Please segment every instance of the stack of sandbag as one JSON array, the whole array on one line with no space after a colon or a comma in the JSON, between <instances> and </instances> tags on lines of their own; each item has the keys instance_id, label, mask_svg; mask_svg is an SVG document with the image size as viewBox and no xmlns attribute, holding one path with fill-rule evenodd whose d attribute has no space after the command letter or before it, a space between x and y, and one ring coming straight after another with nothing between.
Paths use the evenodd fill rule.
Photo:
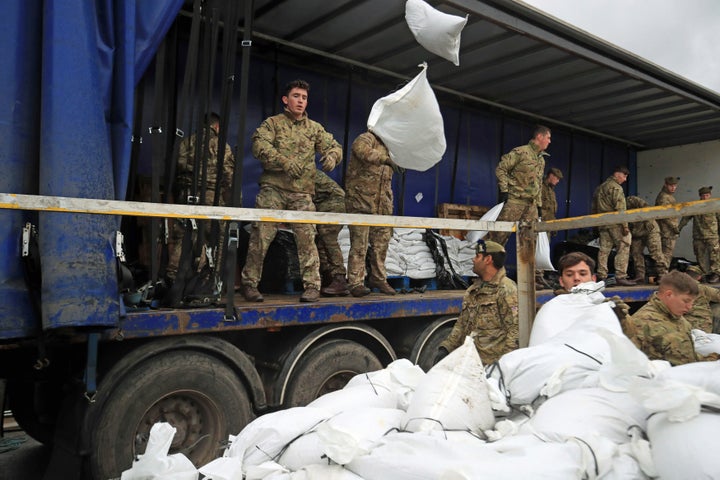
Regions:
<instances>
[{"instance_id":1,"label":"stack of sandbag","mask_svg":"<svg viewBox=\"0 0 720 480\"><path fill-rule=\"evenodd\" d=\"M405 276L415 279L427 279L436 277L436 265L431 252L424 239L424 230L418 229L411 229L395 228L389 244L385 265L389 276Z\"/></svg>"}]
</instances>

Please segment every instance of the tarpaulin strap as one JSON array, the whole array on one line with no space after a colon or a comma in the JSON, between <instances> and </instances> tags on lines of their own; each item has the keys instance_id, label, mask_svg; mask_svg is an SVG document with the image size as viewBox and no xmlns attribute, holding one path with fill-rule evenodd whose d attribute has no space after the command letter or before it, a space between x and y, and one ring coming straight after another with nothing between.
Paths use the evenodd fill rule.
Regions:
<instances>
[{"instance_id":1,"label":"tarpaulin strap","mask_svg":"<svg viewBox=\"0 0 720 480\"><path fill-rule=\"evenodd\" d=\"M90 403L94 403L94 398L97 390L96 386L97 376L98 347L100 335L99 333L89 333L87 340L87 361L84 381L85 383L85 397Z\"/></svg>"},{"instance_id":2,"label":"tarpaulin strap","mask_svg":"<svg viewBox=\"0 0 720 480\"><path fill-rule=\"evenodd\" d=\"M151 167L151 201L156 203L160 201L160 166L165 154L164 127L165 96L159 92L164 91L166 58L167 52L167 46L164 41L160 46L155 61L155 94L152 125L149 129L153 148ZM150 259L151 280L156 281L158 276L159 266L155 252L156 240L159 236L159 224L155 219L151 219L151 229L149 246L151 250Z\"/></svg>"},{"instance_id":3,"label":"tarpaulin strap","mask_svg":"<svg viewBox=\"0 0 720 480\"><path fill-rule=\"evenodd\" d=\"M232 274L228 273L228 281L233 282L226 284L226 294L227 298L226 302L225 317L225 322L237 321L234 309L233 295L234 291L235 265L237 261L237 253L239 241L239 223L234 221L229 223L227 235L227 248L226 263L229 267L228 270L232 271Z\"/></svg>"}]
</instances>

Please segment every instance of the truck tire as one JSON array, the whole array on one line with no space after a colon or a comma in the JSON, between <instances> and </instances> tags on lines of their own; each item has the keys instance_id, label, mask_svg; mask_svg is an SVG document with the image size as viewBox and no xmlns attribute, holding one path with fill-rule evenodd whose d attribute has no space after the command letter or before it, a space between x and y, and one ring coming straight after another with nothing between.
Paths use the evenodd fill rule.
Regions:
<instances>
[{"instance_id":1,"label":"truck tire","mask_svg":"<svg viewBox=\"0 0 720 480\"><path fill-rule=\"evenodd\" d=\"M237 434L253 417L249 397L241 381L233 371L219 359L198 351L177 350L163 353L138 365L134 370L117 382L101 410L96 414L90 444L90 468L93 478L119 478L122 472L130 468L134 459L145 451L151 427L158 422L168 422L177 429L169 453L183 452L198 468L222 455L222 446L230 434Z\"/></svg>"},{"instance_id":2,"label":"truck tire","mask_svg":"<svg viewBox=\"0 0 720 480\"><path fill-rule=\"evenodd\" d=\"M45 445L53 445L54 433L61 402L57 400L62 391L62 387L48 382L12 380L8 382L8 407L12 412L14 420L24 432L35 440Z\"/></svg>"},{"instance_id":3,"label":"truck tire","mask_svg":"<svg viewBox=\"0 0 720 480\"><path fill-rule=\"evenodd\" d=\"M449 319L445 318L439 319L432 323L419 335L411 352L409 359L419 366L426 372L433 366L434 359L437 354L439 346L449 335L457 319L458 318L454 317Z\"/></svg>"},{"instance_id":4,"label":"truck tire","mask_svg":"<svg viewBox=\"0 0 720 480\"><path fill-rule=\"evenodd\" d=\"M382 363L372 351L357 342L341 339L332 339L316 346L309 350L299 362L287 389L285 406L289 407L304 406L320 396L333 391L342 389L352 377L358 374L383 369Z\"/></svg>"}]
</instances>

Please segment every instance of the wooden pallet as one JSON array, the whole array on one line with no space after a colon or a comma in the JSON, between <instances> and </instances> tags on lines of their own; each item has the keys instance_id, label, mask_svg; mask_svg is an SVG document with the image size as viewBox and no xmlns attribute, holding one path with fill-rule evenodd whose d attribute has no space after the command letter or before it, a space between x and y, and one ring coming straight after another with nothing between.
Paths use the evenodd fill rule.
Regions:
<instances>
[{"instance_id":1,"label":"wooden pallet","mask_svg":"<svg viewBox=\"0 0 720 480\"><path fill-rule=\"evenodd\" d=\"M479 220L489 209L488 207L476 205L467 205L447 203L438 204L438 218L445 218L471 220ZM441 229L439 233L445 236L453 236L460 239L464 239L467 232L466 230L459 230Z\"/></svg>"}]
</instances>

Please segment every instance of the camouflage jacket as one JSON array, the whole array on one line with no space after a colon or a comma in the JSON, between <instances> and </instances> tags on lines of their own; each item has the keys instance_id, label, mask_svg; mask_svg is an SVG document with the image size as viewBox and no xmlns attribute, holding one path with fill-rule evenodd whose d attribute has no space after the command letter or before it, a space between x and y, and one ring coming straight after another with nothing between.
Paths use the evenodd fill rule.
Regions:
<instances>
[{"instance_id":1,"label":"camouflage jacket","mask_svg":"<svg viewBox=\"0 0 720 480\"><path fill-rule=\"evenodd\" d=\"M592 200L592 213L601 213L619 211L626 211L626 201L624 192L621 186L612 175L599 186L595 189ZM627 229L627 223L621 225Z\"/></svg>"},{"instance_id":2,"label":"camouflage jacket","mask_svg":"<svg viewBox=\"0 0 720 480\"><path fill-rule=\"evenodd\" d=\"M681 233L678 226L681 218L676 217L672 218L658 219L657 222L660 229L660 233L662 237L669 238L675 237ZM663 186L656 198L655 205L658 206L662 206L673 205L677 203L675 197Z\"/></svg>"},{"instance_id":3,"label":"camouflage jacket","mask_svg":"<svg viewBox=\"0 0 720 480\"><path fill-rule=\"evenodd\" d=\"M513 200L536 204L538 206L542 206L541 188L543 183L543 176L545 165L544 152L540 152L536 144L531 141L526 145L515 148L508 153L503 155L495 171L498 182L499 191L508 193L508 200Z\"/></svg>"},{"instance_id":4,"label":"camouflage jacket","mask_svg":"<svg viewBox=\"0 0 720 480\"><path fill-rule=\"evenodd\" d=\"M195 161L196 145L198 141L203 142L202 136L209 132L207 170L205 182L205 187L207 192L204 204L211 205L217 181L217 167L219 147L219 138L215 129L204 129L202 135L193 134L180 143L174 189L176 196L181 191L183 195L187 195L192 191L191 187L194 181L194 171L196 163L201 169L198 173L197 195L200 196L203 179L202 174L202 162ZM226 144L223 160L221 184L220 184L223 195L227 195L230 191L233 179L234 163L234 157L230 146ZM174 198L177 203L186 203L188 198ZM202 143L199 147L201 158L204 153ZM224 204L222 195L219 203Z\"/></svg>"},{"instance_id":5,"label":"camouflage jacket","mask_svg":"<svg viewBox=\"0 0 720 480\"><path fill-rule=\"evenodd\" d=\"M460 315L448 338L439 345L451 352L463 343L466 336L473 335L475 344L484 365L488 365L499 359L502 355L518 348L519 323L517 287L514 281L506 277L505 269L501 268L493 278L486 282L479 279L467 290L464 296Z\"/></svg>"},{"instance_id":6,"label":"camouflage jacket","mask_svg":"<svg viewBox=\"0 0 720 480\"><path fill-rule=\"evenodd\" d=\"M316 169L315 186L315 193L313 197L313 202L318 212L328 212L345 213L345 192L335 181L322 171Z\"/></svg>"},{"instance_id":7,"label":"camouflage jacket","mask_svg":"<svg viewBox=\"0 0 720 480\"><path fill-rule=\"evenodd\" d=\"M676 316L671 313L658 297L657 291L651 297L649 301L633 314L627 317L623 323L623 331L632 342L652 360L666 360L675 366L697 361L698 357L695 352L691 332L692 326L684 316Z\"/></svg>"},{"instance_id":8,"label":"camouflage jacket","mask_svg":"<svg viewBox=\"0 0 720 480\"><path fill-rule=\"evenodd\" d=\"M260 160L263 168L259 183L272 185L278 188L293 192L313 194L314 190L316 163L315 155L318 153L323 156L334 152L338 159L342 159L342 146L318 123L309 119L306 114L299 120L295 120L286 112L268 118L257 128L252 137L252 151L254 156ZM293 178L286 173L285 166L288 161L298 162L301 166L302 172L300 178Z\"/></svg>"},{"instance_id":9,"label":"camouflage jacket","mask_svg":"<svg viewBox=\"0 0 720 480\"><path fill-rule=\"evenodd\" d=\"M542 205L541 209L542 213L542 220L551 220L556 219L556 217L558 206L554 186L548 184L543 181L541 197L542 195Z\"/></svg>"},{"instance_id":10,"label":"camouflage jacket","mask_svg":"<svg viewBox=\"0 0 720 480\"><path fill-rule=\"evenodd\" d=\"M365 132L357 137L352 145L350 159L348 163L345 182L346 196L346 205L348 213L358 213L391 215L393 211L393 196L392 185L393 169L385 163L390 159L387 147L372 132Z\"/></svg>"},{"instance_id":11,"label":"camouflage jacket","mask_svg":"<svg viewBox=\"0 0 720 480\"><path fill-rule=\"evenodd\" d=\"M685 319L690 323L693 329L699 329L705 332L711 333L713 329L713 315L710 303L720 303L720 291L711 286L702 283L698 284L699 290L699 294L694 302L691 311L684 315Z\"/></svg>"},{"instance_id":12,"label":"camouflage jacket","mask_svg":"<svg viewBox=\"0 0 720 480\"><path fill-rule=\"evenodd\" d=\"M692 236L694 240L716 240L719 238L718 233L718 226L719 224L717 214L713 213L709 213L687 217L683 217L679 224L679 228L681 229L692 220L693 224Z\"/></svg>"},{"instance_id":13,"label":"camouflage jacket","mask_svg":"<svg viewBox=\"0 0 720 480\"><path fill-rule=\"evenodd\" d=\"M657 222L654 220L646 220L648 221L633 222L628 225L632 234L633 239L639 238L643 238L648 236L654 232L659 232L659 228Z\"/></svg>"}]
</instances>

